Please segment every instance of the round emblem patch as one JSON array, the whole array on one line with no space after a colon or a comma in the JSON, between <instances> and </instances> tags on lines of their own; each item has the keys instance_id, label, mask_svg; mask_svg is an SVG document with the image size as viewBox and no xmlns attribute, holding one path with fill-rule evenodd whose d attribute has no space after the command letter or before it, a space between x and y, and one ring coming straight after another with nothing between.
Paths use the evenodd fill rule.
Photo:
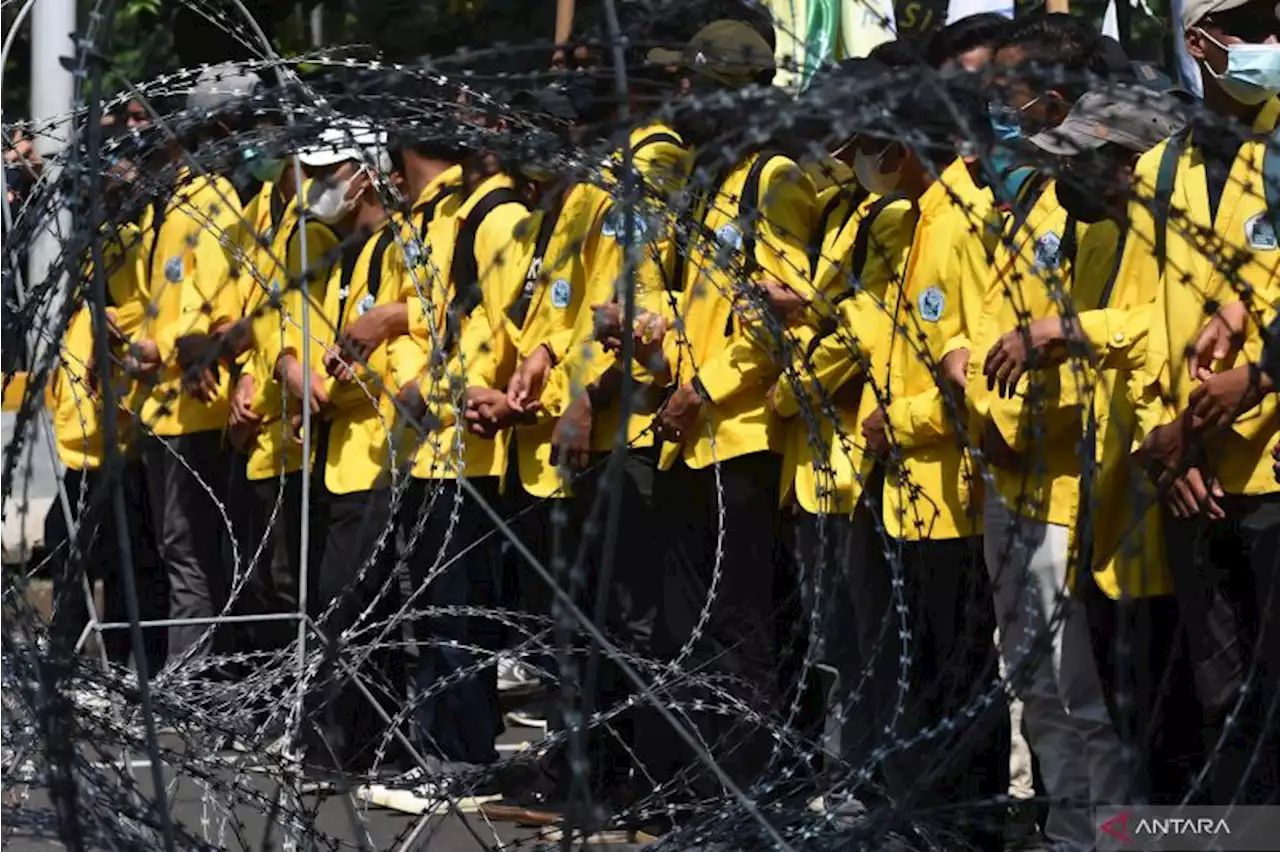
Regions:
<instances>
[{"instance_id":1,"label":"round emblem patch","mask_svg":"<svg viewBox=\"0 0 1280 852\"><path fill-rule=\"evenodd\" d=\"M716 237L720 243L732 249L736 250L741 248L743 241L741 232L732 224L725 224L716 231Z\"/></svg>"},{"instance_id":2,"label":"round emblem patch","mask_svg":"<svg viewBox=\"0 0 1280 852\"><path fill-rule=\"evenodd\" d=\"M1249 219L1245 224L1245 234L1250 247L1255 250L1264 251L1274 250L1280 247L1275 230L1265 211Z\"/></svg>"},{"instance_id":3,"label":"round emblem patch","mask_svg":"<svg viewBox=\"0 0 1280 852\"><path fill-rule=\"evenodd\" d=\"M929 287L918 297L918 307L921 318L929 322L938 322L945 308L945 295L936 287Z\"/></svg>"},{"instance_id":4,"label":"round emblem patch","mask_svg":"<svg viewBox=\"0 0 1280 852\"><path fill-rule=\"evenodd\" d=\"M566 308L570 303L572 292L570 283L565 279L561 278L554 281L551 290L551 301L553 306L559 309Z\"/></svg>"},{"instance_id":5,"label":"round emblem patch","mask_svg":"<svg viewBox=\"0 0 1280 852\"><path fill-rule=\"evenodd\" d=\"M424 253L421 244L415 239L407 242L405 246L405 252L406 262L408 266L419 266L423 261Z\"/></svg>"},{"instance_id":6,"label":"round emblem patch","mask_svg":"<svg viewBox=\"0 0 1280 852\"><path fill-rule=\"evenodd\" d=\"M1034 251L1036 268L1042 270L1050 270L1057 269L1061 262L1061 239L1056 233L1050 232L1043 235L1037 240Z\"/></svg>"},{"instance_id":7,"label":"round emblem patch","mask_svg":"<svg viewBox=\"0 0 1280 852\"><path fill-rule=\"evenodd\" d=\"M361 316L374 307L375 303L375 297L371 294L366 294L360 301L357 306L357 316Z\"/></svg>"},{"instance_id":8,"label":"round emblem patch","mask_svg":"<svg viewBox=\"0 0 1280 852\"><path fill-rule=\"evenodd\" d=\"M171 283L178 283L182 281L184 276L184 265L181 257L176 256L168 259L165 264L164 268L164 272L166 280Z\"/></svg>"},{"instance_id":9,"label":"round emblem patch","mask_svg":"<svg viewBox=\"0 0 1280 852\"><path fill-rule=\"evenodd\" d=\"M614 207L605 217L601 230L602 235L618 240L626 236L626 219L624 210ZM633 215L633 237L638 242L643 242L647 240L649 231L648 223L641 211L636 210Z\"/></svg>"}]
</instances>

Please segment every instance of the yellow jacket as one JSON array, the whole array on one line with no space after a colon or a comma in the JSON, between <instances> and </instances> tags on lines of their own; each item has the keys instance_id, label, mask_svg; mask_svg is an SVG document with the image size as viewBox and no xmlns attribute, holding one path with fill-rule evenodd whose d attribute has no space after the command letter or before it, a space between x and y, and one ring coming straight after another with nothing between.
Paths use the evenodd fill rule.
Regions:
<instances>
[{"instance_id":1,"label":"yellow jacket","mask_svg":"<svg viewBox=\"0 0 1280 852\"><path fill-rule=\"evenodd\" d=\"M325 385L329 400L328 420L317 423L317 433L323 437L327 429L327 454L324 474L326 490L337 495L364 491L389 484L389 472L405 461L395 457L392 438L396 426L395 387L387 363L387 343L383 343L371 353L366 363L358 367L352 381L340 382L330 377ZM399 294L400 281L404 274L404 255L396 245L396 221L389 218L365 240L352 264L347 257L333 267L325 288L322 314L312 320L312 362L320 371L325 349L332 347L344 327L375 306L393 301ZM377 292L370 292L376 279Z\"/></svg>"},{"instance_id":2,"label":"yellow jacket","mask_svg":"<svg viewBox=\"0 0 1280 852\"><path fill-rule=\"evenodd\" d=\"M204 334L220 324L240 318L241 290L231 274L230 260L240 241L242 218L237 194L229 181L219 176L192 177L187 170L180 171L173 193L160 216L155 205L148 207L141 219L142 246L138 256L138 297L145 315L134 339L155 341L163 364L158 380L142 403L142 423L160 437L223 429L228 413L226 370L220 370L221 388L216 400L208 405L181 393L176 341L185 335Z\"/></svg>"},{"instance_id":3,"label":"yellow jacket","mask_svg":"<svg viewBox=\"0 0 1280 852\"><path fill-rule=\"evenodd\" d=\"M586 184L575 184L565 189L553 224L545 218L555 211L534 210L516 225L497 278L499 286L486 286L482 303L473 318L473 327L481 334L488 328L491 370L467 382L504 390L515 367L542 345L547 345L556 360L563 360L573 338L578 312L587 306L587 271L591 269L609 196L602 189ZM545 415L532 425L517 427L515 441L521 486L535 497L565 496L559 472L550 460L554 421ZM552 229L539 267L535 264L537 242L544 226Z\"/></svg>"},{"instance_id":4,"label":"yellow jacket","mask_svg":"<svg viewBox=\"0 0 1280 852\"><path fill-rule=\"evenodd\" d=\"M682 322L664 338L664 355L678 387L697 379L707 399L684 444L665 444L660 460L661 470L669 469L680 456L690 468L699 469L746 454L763 451L782 451L785 436L779 420L766 406L764 395L782 372L775 355L780 343L744 297L740 276L744 262L753 265L753 280L774 280L807 297L812 294L807 247L817 218L815 190L809 178L788 158L776 155L764 165L760 178L753 258L742 258L745 243L740 200L752 166L761 155L747 157L729 171L694 217L703 226L695 232L677 286L681 289L678 314Z\"/></svg>"},{"instance_id":5,"label":"yellow jacket","mask_svg":"<svg viewBox=\"0 0 1280 852\"><path fill-rule=\"evenodd\" d=\"M1280 98L1274 98L1263 106L1253 126L1254 136L1241 145L1211 223L1203 162L1192 135L1179 156L1165 235L1165 270L1161 277L1154 250L1156 226L1150 207L1167 141L1142 156L1134 173L1139 188L1129 206L1131 226L1121 276L1160 281L1152 306L1132 314L1104 314L1089 318L1085 331L1090 340L1103 345L1103 351L1138 367L1130 392L1138 403L1138 441L1161 423L1171 422L1187 405L1196 382L1187 373L1185 353L1207 322L1206 303L1226 303L1241 298L1240 285L1247 285L1253 306L1266 319L1274 315L1276 247L1273 240L1258 240L1267 215L1261 168L1268 139L1280 119ZM1237 420L1230 431L1209 441L1210 470L1229 494L1267 494L1280 490L1273 473L1271 455L1280 421L1274 394ZM1261 336L1253 323L1241 356L1256 363L1261 353ZM1134 340L1147 330L1144 351L1134 355ZM1212 234L1211 251L1205 251L1203 234Z\"/></svg>"},{"instance_id":6,"label":"yellow jacket","mask_svg":"<svg viewBox=\"0 0 1280 852\"><path fill-rule=\"evenodd\" d=\"M993 423L1006 444L1024 458L1024 470L996 467L991 471L999 493L1015 513L1069 528L1074 542L1078 527L1082 463L1079 448L1088 416L1084 406L1091 399L1096 429L1092 444L1093 552L1096 583L1111 597L1167 594L1170 582L1161 555L1158 511L1152 506L1143 518L1135 518L1134 482L1129 479L1128 450L1133 428L1133 409L1125 396L1126 373L1114 365L1095 370L1078 358L1054 370L1029 372L1010 400L989 389L981 368L987 353L1004 333L1017 330L1025 319L1060 315L1069 299L1074 311L1125 310L1152 298L1154 290L1123 285L1117 267L1120 229L1108 219L1091 225L1072 221L1057 199L1056 183L1049 181L1033 202L1020 231L998 245L981 317L973 336L970 379L965 393L976 416L972 437L980 441L986 421ZM1119 550L1122 537L1140 552L1127 555ZM1116 278L1105 306L1100 304L1112 275Z\"/></svg>"},{"instance_id":7,"label":"yellow jacket","mask_svg":"<svg viewBox=\"0 0 1280 852\"><path fill-rule=\"evenodd\" d=\"M781 490L784 503L791 491L803 510L809 513L849 514L855 508L875 460L864 453L860 424L878 406L877 391L886 385L886 354L893 327L884 297L892 283L900 279L915 225L915 209L909 201L868 196L860 200L838 186L820 197L826 220L812 286L819 301L832 306L828 332L796 353L791 372L779 378L774 395L775 412L788 419L805 409L818 419L802 418L789 423ZM865 381L856 411L829 400L843 384L858 379ZM857 240L865 241L865 261L860 271L850 268Z\"/></svg>"},{"instance_id":8,"label":"yellow jacket","mask_svg":"<svg viewBox=\"0 0 1280 852\"><path fill-rule=\"evenodd\" d=\"M937 376L943 356L956 349L969 347L970 334L977 323L984 283L991 274L989 260L998 234L990 228L994 209L990 192L975 185L965 163L959 159L946 168L918 201L919 217L902 282L891 288L885 300L892 305L894 331L888 353L887 433L900 465L886 473L884 492L884 524L889 535L905 540L948 539L973 535L979 528L969 500L975 469L968 452L961 449L964 427L957 431L956 419L966 417L966 412L949 409L940 391Z\"/></svg>"},{"instance_id":9,"label":"yellow jacket","mask_svg":"<svg viewBox=\"0 0 1280 852\"><path fill-rule=\"evenodd\" d=\"M516 225L529 213L523 202L502 202L485 216L476 230L474 250L477 282L481 295L471 315L458 317L460 332L455 340L447 332L447 315L457 291L452 275L453 257L461 227L487 194L512 188L512 179L500 173L485 180L461 201L451 215L436 218L427 230L431 257L439 253L440 263L434 267L443 278L433 283L444 290L432 303L427 318L412 334L424 349L419 353L397 348L396 356L405 375L421 375L421 391L441 429L426 439L426 445L418 451L412 475L423 478L450 478L462 473L468 477L503 476L507 468L507 431L500 432L495 440L483 440L456 428L467 385L492 387L499 370L511 371L511 366L495 362L488 315L484 312L489 290L507 287L507 267Z\"/></svg>"},{"instance_id":10,"label":"yellow jacket","mask_svg":"<svg viewBox=\"0 0 1280 852\"><path fill-rule=\"evenodd\" d=\"M64 465L73 470L97 469L103 461L102 402L96 390L90 388L88 368L96 353L90 308L87 304L80 307L73 315L63 339L58 366L51 374L45 390L45 404L51 415L58 454ZM118 227L110 238L103 241L103 259L108 272L108 295L115 323L126 336L134 332L143 318L136 296L137 272L136 254L140 246L138 228L132 224ZM130 395L117 396L120 446L128 444L131 404ZM90 282L93 271L91 262L86 265L85 280Z\"/></svg>"},{"instance_id":11,"label":"yellow jacket","mask_svg":"<svg viewBox=\"0 0 1280 852\"><path fill-rule=\"evenodd\" d=\"M256 275L262 279L248 300L255 345L243 370L254 379L253 411L263 420L249 453L247 476L252 482L300 470L302 461L301 446L292 439L287 414L299 410L300 400L285 400L286 389L276 377L276 364L286 347L296 354L300 352L303 302L301 283L304 261L296 195L278 215L278 221L267 231L272 237L268 250L257 253ZM338 236L326 225L313 217L306 220L306 267L312 314L311 328L314 335L327 327L323 310L327 282L337 258ZM313 356L312 367L322 372L322 363Z\"/></svg>"},{"instance_id":12,"label":"yellow jacket","mask_svg":"<svg viewBox=\"0 0 1280 852\"><path fill-rule=\"evenodd\" d=\"M664 201L682 186L687 176L688 152L677 144L679 137L665 125L654 124L633 131L629 141L634 153L633 163L643 184L643 196L633 208L635 313L648 310L671 318L674 312L666 282L675 267L671 231L672 206ZM601 379L617 362L617 357L594 340L595 315L590 306L609 303L625 304L626 230L624 199L616 198L604 211L587 272L586 290L565 355L555 366L541 398L546 414L558 418L577 396ZM631 447L653 446L651 423L659 391L647 369L639 363L631 365L634 383L626 436ZM617 393L604 407L593 412L591 449L598 452L611 451L621 423L621 397ZM621 154L614 154L613 162L621 162Z\"/></svg>"}]
</instances>

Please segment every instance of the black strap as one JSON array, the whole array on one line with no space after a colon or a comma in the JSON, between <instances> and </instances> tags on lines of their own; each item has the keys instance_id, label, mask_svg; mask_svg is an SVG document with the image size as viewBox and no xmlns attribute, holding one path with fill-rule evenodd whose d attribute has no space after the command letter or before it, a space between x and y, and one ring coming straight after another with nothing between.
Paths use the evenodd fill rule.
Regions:
<instances>
[{"instance_id":1,"label":"black strap","mask_svg":"<svg viewBox=\"0 0 1280 852\"><path fill-rule=\"evenodd\" d=\"M849 270L851 286L844 288L832 300L833 306L837 306L847 299L857 294L869 253L871 237L874 233L874 225L879 216L891 205L906 198L904 193L893 193L879 198L871 205L859 223L851 256ZM806 360L810 359L823 339L836 331L837 323L834 317L824 317L820 323L818 333L810 342L806 351Z\"/></svg>"},{"instance_id":2,"label":"black strap","mask_svg":"<svg viewBox=\"0 0 1280 852\"><path fill-rule=\"evenodd\" d=\"M524 199L511 187L499 187L488 192L470 211L460 227L453 254L450 270L450 278L454 289L446 317L446 326L440 351L442 358L451 354L458 341L462 319L469 317L482 300L477 261L475 257L475 240L479 228L486 216L502 204L517 203L526 208Z\"/></svg>"},{"instance_id":3,"label":"black strap","mask_svg":"<svg viewBox=\"0 0 1280 852\"><path fill-rule=\"evenodd\" d=\"M757 155L748 172L738 204L738 216L735 218L742 230L742 251L743 279L748 280L759 270L760 265L756 256L756 223L761 219L760 188L763 171L773 159L786 156L777 150L764 150ZM724 333L727 338L732 335L735 315L731 308L727 319Z\"/></svg>"},{"instance_id":4,"label":"black strap","mask_svg":"<svg viewBox=\"0 0 1280 852\"><path fill-rule=\"evenodd\" d=\"M1028 172L1018 189L1013 213L1008 222L1009 228L1006 234L1006 238L1009 242L1015 239L1032 211L1050 182L1050 176L1040 172Z\"/></svg>"},{"instance_id":5,"label":"black strap","mask_svg":"<svg viewBox=\"0 0 1280 852\"><path fill-rule=\"evenodd\" d=\"M1074 214L1068 214L1064 227L1064 232L1060 247L1061 268L1070 268L1074 270L1074 263L1078 253L1077 220Z\"/></svg>"},{"instance_id":6,"label":"black strap","mask_svg":"<svg viewBox=\"0 0 1280 852\"><path fill-rule=\"evenodd\" d=\"M659 131L643 139L640 143L633 147L631 152L633 159L643 149L659 143L664 143L679 147L683 147L683 143L681 139L673 133L666 131Z\"/></svg>"},{"instance_id":7,"label":"black strap","mask_svg":"<svg viewBox=\"0 0 1280 852\"><path fill-rule=\"evenodd\" d=\"M860 282L867 262L870 246L870 240L873 233L874 224L883 211L893 204L905 199L906 195L902 193L893 193L878 198L868 209L866 214L859 224L859 228L853 248L850 269L851 274ZM851 290L847 290L840 297L851 294Z\"/></svg>"},{"instance_id":8,"label":"black strap","mask_svg":"<svg viewBox=\"0 0 1280 852\"><path fill-rule=\"evenodd\" d=\"M517 328L523 329L535 292L542 277L544 257L559 218L567 191L567 185L556 189L549 201L548 207L544 212L537 235L533 257L527 269L524 284L516 298L507 309L507 316Z\"/></svg>"},{"instance_id":9,"label":"black strap","mask_svg":"<svg viewBox=\"0 0 1280 852\"><path fill-rule=\"evenodd\" d=\"M461 187L455 184L446 186L421 208L419 212L419 224L418 233L419 239L425 242L427 238L428 225L434 220L438 207L444 200L460 191Z\"/></svg>"},{"instance_id":10,"label":"black strap","mask_svg":"<svg viewBox=\"0 0 1280 852\"><path fill-rule=\"evenodd\" d=\"M667 283L669 291L682 292L686 286L684 281L689 253L694 242L693 238L704 225L709 206L718 194L732 171L732 163L722 163L714 179L707 185L686 195L685 199L686 203L677 212L677 221L688 222L687 227L676 231L676 254L672 277ZM709 154L703 153L696 157L689 174L696 175L701 165L700 160L704 157L719 159L720 154Z\"/></svg>"},{"instance_id":11,"label":"black strap","mask_svg":"<svg viewBox=\"0 0 1280 852\"><path fill-rule=\"evenodd\" d=\"M1184 128L1169 139L1163 152L1158 170L1152 208L1155 225L1154 250L1160 275L1163 276L1167 258L1167 230L1171 213L1172 199L1179 161L1188 141L1189 131Z\"/></svg>"},{"instance_id":12,"label":"black strap","mask_svg":"<svg viewBox=\"0 0 1280 852\"><path fill-rule=\"evenodd\" d=\"M386 225L383 230L370 256L367 285L367 293L376 299L380 289L383 267L382 261L387 250L395 242L395 234L392 226Z\"/></svg>"},{"instance_id":13,"label":"black strap","mask_svg":"<svg viewBox=\"0 0 1280 852\"><path fill-rule=\"evenodd\" d=\"M1119 274L1129 230L1125 228L1120 231L1116 247L1111 270L1102 290L1099 296L1097 307L1101 309L1108 306Z\"/></svg>"},{"instance_id":14,"label":"black strap","mask_svg":"<svg viewBox=\"0 0 1280 852\"><path fill-rule=\"evenodd\" d=\"M283 216L285 208L285 201L278 184L273 189L269 197L270 233L273 237Z\"/></svg>"},{"instance_id":15,"label":"black strap","mask_svg":"<svg viewBox=\"0 0 1280 852\"><path fill-rule=\"evenodd\" d=\"M395 242L395 232L389 223L384 226L370 255L367 269L366 284L366 293L376 300L382 280L382 262L387 250ZM340 332L344 324L347 303L350 295L351 281L359 256L363 251L363 245L360 250L353 253L353 258L344 257L340 292L339 307L334 333Z\"/></svg>"},{"instance_id":16,"label":"black strap","mask_svg":"<svg viewBox=\"0 0 1280 852\"><path fill-rule=\"evenodd\" d=\"M810 277L816 276L818 265L821 259L823 246L831 219L842 201L848 200L849 204L836 235L839 235L860 206L871 193L860 185L855 185L851 191L842 187L829 199L820 216L815 238L810 255Z\"/></svg>"},{"instance_id":17,"label":"black strap","mask_svg":"<svg viewBox=\"0 0 1280 852\"><path fill-rule=\"evenodd\" d=\"M1275 234L1280 236L1280 123L1273 131L1265 149L1262 172L1264 193L1267 215Z\"/></svg>"},{"instance_id":18,"label":"black strap","mask_svg":"<svg viewBox=\"0 0 1280 852\"><path fill-rule=\"evenodd\" d=\"M151 225L152 244L149 251L148 264L146 272L149 289L153 283L152 279L155 257L160 239L160 234L165 220L167 205L167 198L158 195L151 203L153 218ZM152 289L152 299L156 293Z\"/></svg>"}]
</instances>

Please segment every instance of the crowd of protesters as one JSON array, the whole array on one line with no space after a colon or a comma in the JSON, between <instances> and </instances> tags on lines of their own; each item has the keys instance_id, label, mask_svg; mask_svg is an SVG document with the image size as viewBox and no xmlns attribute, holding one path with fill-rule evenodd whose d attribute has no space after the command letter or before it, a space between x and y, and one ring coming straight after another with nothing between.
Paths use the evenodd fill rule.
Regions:
<instances>
[{"instance_id":1,"label":"crowd of protesters","mask_svg":"<svg viewBox=\"0 0 1280 852\"><path fill-rule=\"evenodd\" d=\"M298 640L295 620L209 624L225 609L237 565L254 564L231 609L240 616L307 611L320 668L306 697L303 736L308 772L367 770L392 716L416 699L407 735L432 762L421 790L498 761L499 687L535 675L548 690L547 723L562 745L489 777L483 809L492 819L603 824L659 791L676 804L723 799L727 780L755 799L816 796L834 814L879 808L936 823L976 848L1001 849L1011 733L1005 690L1016 694L1047 801L1045 849L1093 849L1097 837L1089 806L1146 802L1271 803L1280 795L1280 751L1274 722L1280 631L1269 629L1272 581L1280 561L1275 348L1280 191L1263 181L1280 151L1280 17L1262 0L1187 0L1181 22L1204 83L1202 104L1127 58L1083 21L1064 15L966 17L921 43L894 41L819 75L814 90L836 92L917 73L938 84L882 104L880 124L813 134L829 155L816 169L783 140L750 141L748 107L709 109L719 91L759 104L775 73L773 35L755 21L714 20L679 45L634 56L635 98L620 104L604 71L527 98L573 145L626 130L597 179L581 179L463 142L344 117L287 150L246 150L235 175L179 168L199 146L235 137L221 111L263 87L255 73L211 68L186 102L210 117L198 134L166 138L154 162L115 161L108 183L129 187L148 169L171 166L172 187L137 211L108 201L102 241L110 328L96 328L84 286L46 395L72 500L121 480L143 618L180 620L148 634L147 663L261 658ZM108 522L84 525L80 543L106 581L106 622L126 621L116 535ZM107 452L96 342L112 353L121 448ZM804 769L777 783L775 751L805 752L787 737L818 744ZM611 60L598 46L556 55L579 72ZM463 120L500 130L503 110L468 101ZM974 108L941 82L964 79L988 93ZM110 657L128 663L127 632L107 633ZM243 678L253 663L211 666L208 678ZM678 808L639 822L658 833L680 819Z\"/></svg>"}]
</instances>

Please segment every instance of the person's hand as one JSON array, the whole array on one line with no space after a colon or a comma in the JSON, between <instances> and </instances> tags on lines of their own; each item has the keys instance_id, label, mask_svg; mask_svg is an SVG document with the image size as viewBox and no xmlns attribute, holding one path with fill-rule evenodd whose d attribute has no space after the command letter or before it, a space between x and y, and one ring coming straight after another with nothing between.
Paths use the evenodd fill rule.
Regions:
<instances>
[{"instance_id":1,"label":"person's hand","mask_svg":"<svg viewBox=\"0 0 1280 852\"><path fill-rule=\"evenodd\" d=\"M615 303L591 305L594 322L594 338L603 345L606 351L617 352L621 351L622 345L622 307Z\"/></svg>"},{"instance_id":2,"label":"person's hand","mask_svg":"<svg viewBox=\"0 0 1280 852\"><path fill-rule=\"evenodd\" d=\"M970 354L968 348L960 348L947 353L943 358L940 365L942 377L950 384L955 392L963 397L967 383L967 372L970 359Z\"/></svg>"},{"instance_id":3,"label":"person's hand","mask_svg":"<svg viewBox=\"0 0 1280 852\"><path fill-rule=\"evenodd\" d=\"M986 356L983 367L984 374L987 378L989 390L999 388L1000 397L1012 398L1015 394L1018 381L1027 370L1029 361L1034 357L1038 366L1048 366L1059 363L1065 358L1066 348L1059 345L1066 340L1065 323L1061 317L1046 317L1031 321L1025 329L1014 329L1001 336Z\"/></svg>"},{"instance_id":4,"label":"person's hand","mask_svg":"<svg viewBox=\"0 0 1280 852\"><path fill-rule=\"evenodd\" d=\"M1195 430L1212 429L1228 426L1241 414L1259 404L1270 386L1270 380L1252 364L1244 364L1220 373L1209 373L1193 391L1190 397L1189 406Z\"/></svg>"},{"instance_id":5,"label":"person's hand","mask_svg":"<svg viewBox=\"0 0 1280 852\"><path fill-rule=\"evenodd\" d=\"M807 305L806 299L784 284L773 281L764 281L759 284L764 298L774 312L786 321L790 321L799 315Z\"/></svg>"},{"instance_id":6,"label":"person's hand","mask_svg":"<svg viewBox=\"0 0 1280 852\"><path fill-rule=\"evenodd\" d=\"M690 433L703 405L703 399L691 383L685 383L676 390L659 411L655 420L655 434L659 439L673 443L683 443Z\"/></svg>"},{"instance_id":7,"label":"person's hand","mask_svg":"<svg viewBox=\"0 0 1280 852\"><path fill-rule=\"evenodd\" d=\"M230 398L228 425L228 437L234 447L243 451L261 427L262 417L251 409L255 390L255 384L252 375L242 374L238 379Z\"/></svg>"},{"instance_id":8,"label":"person's hand","mask_svg":"<svg viewBox=\"0 0 1280 852\"><path fill-rule=\"evenodd\" d=\"M335 347L326 349L322 362L325 373L340 382L347 383L353 381L356 375L354 364L346 358L342 351Z\"/></svg>"},{"instance_id":9,"label":"person's hand","mask_svg":"<svg viewBox=\"0 0 1280 852\"><path fill-rule=\"evenodd\" d=\"M522 414L512 409L508 402L506 392L485 387L473 386L467 388L465 396L465 418L467 431L480 437L491 440L503 429L517 422Z\"/></svg>"},{"instance_id":10,"label":"person's hand","mask_svg":"<svg viewBox=\"0 0 1280 852\"><path fill-rule=\"evenodd\" d=\"M160 368L162 364L157 344L151 340L138 340L131 345L125 360L125 371L132 377L143 377L155 374Z\"/></svg>"},{"instance_id":11,"label":"person's hand","mask_svg":"<svg viewBox=\"0 0 1280 852\"><path fill-rule=\"evenodd\" d=\"M1187 357L1188 375L1200 381L1205 381L1213 372L1212 367L1215 362L1229 363L1238 352L1243 343L1245 327L1248 320L1247 305L1242 301L1237 301L1223 307L1210 319L1189 351Z\"/></svg>"},{"instance_id":12,"label":"person's hand","mask_svg":"<svg viewBox=\"0 0 1280 852\"><path fill-rule=\"evenodd\" d=\"M313 414L319 413L329 402L323 377L312 368L309 379L304 376L301 363L294 357L290 355L281 358L281 378L290 397L301 401L306 394L307 385L310 385L309 405Z\"/></svg>"},{"instance_id":13,"label":"person's hand","mask_svg":"<svg viewBox=\"0 0 1280 852\"><path fill-rule=\"evenodd\" d=\"M1145 464L1149 475L1158 486L1167 484L1181 465L1184 457L1189 448L1190 436L1190 421L1184 416L1173 422L1156 427L1146 436L1137 452L1138 459Z\"/></svg>"},{"instance_id":14,"label":"person's hand","mask_svg":"<svg viewBox=\"0 0 1280 852\"><path fill-rule=\"evenodd\" d=\"M1213 521L1224 519L1225 514L1215 499L1225 495L1221 487L1214 477L1207 478L1197 467L1190 467L1184 473L1173 480L1166 494L1166 502L1174 517L1180 519L1189 519L1202 515Z\"/></svg>"},{"instance_id":15,"label":"person's hand","mask_svg":"<svg viewBox=\"0 0 1280 852\"><path fill-rule=\"evenodd\" d=\"M507 391L507 403L513 410L523 413L534 412L541 408L540 397L544 389L554 363L550 349L545 345L540 345L525 359L513 373L509 381Z\"/></svg>"},{"instance_id":16,"label":"person's hand","mask_svg":"<svg viewBox=\"0 0 1280 852\"><path fill-rule=\"evenodd\" d=\"M780 385L789 379L784 375L780 375L766 393L765 402L768 409L776 414L777 410L776 400Z\"/></svg>"},{"instance_id":17,"label":"person's hand","mask_svg":"<svg viewBox=\"0 0 1280 852\"><path fill-rule=\"evenodd\" d=\"M861 431L866 444L867 452L883 460L888 457L890 450L890 444L887 432L887 413L883 406L879 406L862 422Z\"/></svg>"},{"instance_id":18,"label":"person's hand","mask_svg":"<svg viewBox=\"0 0 1280 852\"><path fill-rule=\"evenodd\" d=\"M552 434L551 453L551 464L564 466L574 471L584 470L589 462L593 417L593 408L589 394L584 392L575 397L557 421Z\"/></svg>"},{"instance_id":19,"label":"person's hand","mask_svg":"<svg viewBox=\"0 0 1280 852\"><path fill-rule=\"evenodd\" d=\"M373 307L344 328L340 336L336 347L347 364L367 363L374 350L402 330L397 320L402 319L406 311L404 303L396 302Z\"/></svg>"},{"instance_id":20,"label":"person's hand","mask_svg":"<svg viewBox=\"0 0 1280 852\"><path fill-rule=\"evenodd\" d=\"M633 331L634 339L634 360L656 374L664 372L663 342L668 330L668 323L666 317L653 312L645 311L638 315Z\"/></svg>"}]
</instances>

